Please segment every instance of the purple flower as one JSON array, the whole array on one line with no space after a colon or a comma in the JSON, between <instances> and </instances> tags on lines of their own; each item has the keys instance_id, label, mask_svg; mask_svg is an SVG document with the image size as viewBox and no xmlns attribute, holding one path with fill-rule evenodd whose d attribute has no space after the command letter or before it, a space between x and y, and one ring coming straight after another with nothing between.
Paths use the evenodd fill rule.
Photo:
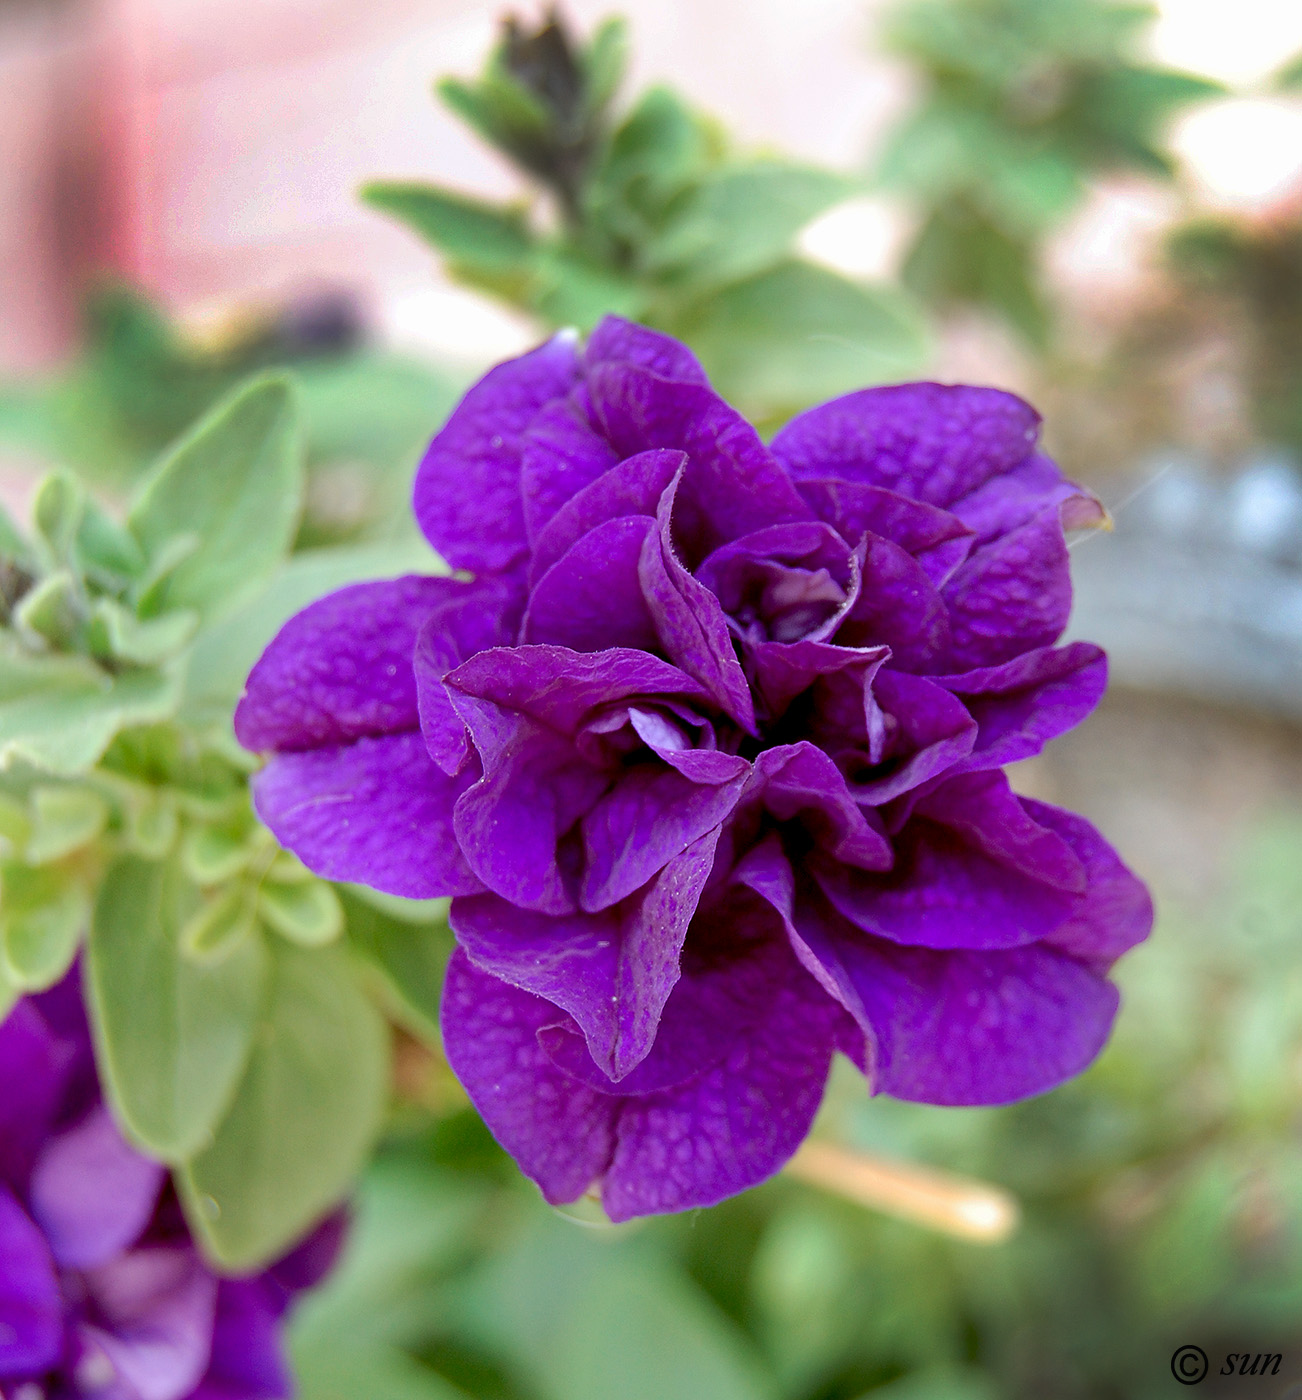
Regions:
<instances>
[{"instance_id":1,"label":"purple flower","mask_svg":"<svg viewBox=\"0 0 1302 1400\"><path fill-rule=\"evenodd\" d=\"M0 1395L6 1400L272 1400L292 1393L279 1342L279 1322L294 1294L316 1282L331 1265L341 1239L342 1217L331 1218L293 1253L256 1278L220 1279L205 1265L191 1239L165 1169L126 1144L102 1102L75 972L55 990L20 1001L0 1027Z\"/></svg>"},{"instance_id":2,"label":"purple flower","mask_svg":"<svg viewBox=\"0 0 1302 1400\"><path fill-rule=\"evenodd\" d=\"M449 895L458 948L449 967L442 1017L448 1058L493 1131L552 1202L574 1199L596 1182L613 1219L713 1203L775 1172L808 1132L834 1049L850 1055L880 1092L937 1104L994 1104L1041 1092L1084 1068L1106 1040L1118 999L1106 970L1150 928L1148 894L1087 822L1013 793L1002 770L1085 717L1105 688L1105 658L1091 645L1056 646L1071 604L1064 526L1097 521L1100 507L1036 449L1039 418L1022 400L995 390L922 384L866 390L802 414L768 446L714 393L689 351L669 338L610 318L582 349L565 335L493 371L471 390L428 450L415 484L415 514L433 546L469 579L417 577L345 588L291 619L253 671L235 722L242 743L272 756L256 783L257 809L279 838L320 874L414 897Z\"/></svg>"}]
</instances>

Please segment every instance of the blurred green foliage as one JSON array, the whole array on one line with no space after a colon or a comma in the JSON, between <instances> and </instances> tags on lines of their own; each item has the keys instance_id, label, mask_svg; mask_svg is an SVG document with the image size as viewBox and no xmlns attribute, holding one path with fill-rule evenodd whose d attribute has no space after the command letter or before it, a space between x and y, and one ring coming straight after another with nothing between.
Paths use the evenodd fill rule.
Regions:
<instances>
[{"instance_id":1,"label":"blurred green foliage","mask_svg":"<svg viewBox=\"0 0 1302 1400\"><path fill-rule=\"evenodd\" d=\"M1222 218L1200 218L1181 225L1171 235L1168 245L1169 262L1178 286L1187 297L1200 297L1209 302L1209 320L1236 327L1243 340L1245 385L1257 435L1266 443L1287 446L1302 455L1302 379L1297 362L1302 345L1302 222L1295 215L1253 225Z\"/></svg>"},{"instance_id":2,"label":"blurred green foliage","mask_svg":"<svg viewBox=\"0 0 1302 1400\"><path fill-rule=\"evenodd\" d=\"M1196 914L1168 910L1152 940L1121 964L1125 1004L1112 1044L1086 1076L1048 1096L999 1110L941 1110L866 1097L857 1074L836 1075L818 1129L868 1150L972 1173L1015 1191L1026 1215L1020 1232L1000 1247L964 1244L879 1216L784 1177L715 1209L621 1227L596 1227L545 1206L520 1179L446 1079L434 1121L414 1106L399 1117L363 1190L353 1242L341 1273L299 1312L294 1337L305 1400L611 1400L1069 1400L1144 1400L1172 1393L1169 1363L1174 1347L1194 1340L1213 1356L1242 1350L1295 1353L1302 1344L1302 1040L1302 815L1271 821L1248 842L1221 898Z\"/></svg>"},{"instance_id":3,"label":"blurred green foliage","mask_svg":"<svg viewBox=\"0 0 1302 1400\"><path fill-rule=\"evenodd\" d=\"M919 99L891 134L877 173L884 186L908 200L921 221L904 264L904 282L928 303L940 307L972 302L996 310L1036 346L1045 344L1051 324L1040 267L1044 239L1078 207L1093 176L1126 168L1165 178L1174 170L1162 143L1164 125L1182 105L1221 91L1213 82L1141 63L1135 58L1138 36L1156 12L1149 5L1103 0L904 0L885 24L884 42L922 82Z\"/></svg>"},{"instance_id":4,"label":"blurred green foliage","mask_svg":"<svg viewBox=\"0 0 1302 1400\"><path fill-rule=\"evenodd\" d=\"M236 316L203 342L187 335L140 292L112 283L93 289L86 298L83 349L64 371L38 384L0 384L0 440L26 449L48 462L72 468L104 490L120 491L138 478L155 456L213 404L251 374L271 368L292 368L296 375L306 434L307 496L297 542L299 547L337 543L384 531L405 509L410 470L418 453L455 401L457 381L416 361L365 348L352 306L333 296L291 305L276 314Z\"/></svg>"},{"instance_id":5,"label":"blurred green foliage","mask_svg":"<svg viewBox=\"0 0 1302 1400\"><path fill-rule=\"evenodd\" d=\"M625 111L614 103L623 70L625 39L622 21L607 21L581 46L553 14L535 33L509 19L482 75L474 81L444 80L437 89L445 102L521 171L545 198L495 205L437 185L387 180L367 185L362 198L405 223L441 253L452 276L556 327L590 328L608 311L641 320L689 341L723 395L759 420L774 421L820 398L918 371L926 358L924 325L908 298L893 289L863 285L800 258L795 236L818 215L856 190L853 180L777 157L739 154L720 127L663 86L649 89Z\"/></svg>"},{"instance_id":6,"label":"blurred green foliage","mask_svg":"<svg viewBox=\"0 0 1302 1400\"><path fill-rule=\"evenodd\" d=\"M98 504L80 476L61 468L37 485L29 531L0 514L0 1017L19 996L57 984L85 947L84 966L100 1073L119 1123L138 1146L171 1166L193 1230L217 1264L242 1272L282 1253L347 1192L371 1152L389 1094L389 1032L379 1006L399 1001L385 986L386 968L430 973L421 1008L436 998L444 912L335 889L281 849L253 813L248 784L255 762L234 743L230 717L253 660L283 620L313 598L360 578L438 564L426 547L417 554L401 543L295 552L308 482L303 414L297 387L286 375L263 373L224 396L138 476L120 517ZM132 390L146 404L150 384Z\"/></svg>"}]
</instances>

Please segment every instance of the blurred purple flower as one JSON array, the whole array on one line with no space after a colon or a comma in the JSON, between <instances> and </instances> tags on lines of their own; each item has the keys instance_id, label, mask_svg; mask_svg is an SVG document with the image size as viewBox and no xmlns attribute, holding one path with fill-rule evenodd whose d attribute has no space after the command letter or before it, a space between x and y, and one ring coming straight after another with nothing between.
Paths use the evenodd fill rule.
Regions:
<instances>
[{"instance_id":1,"label":"blurred purple flower","mask_svg":"<svg viewBox=\"0 0 1302 1400\"><path fill-rule=\"evenodd\" d=\"M0 1395L6 1400L270 1400L292 1394L279 1339L280 1320L293 1296L321 1278L333 1262L341 1239L342 1216L329 1219L293 1253L256 1278L220 1279L206 1266L193 1244L165 1168L135 1151L123 1139L102 1102L75 972L53 991L20 1001L0 1027Z\"/></svg>"},{"instance_id":2,"label":"blurred purple flower","mask_svg":"<svg viewBox=\"0 0 1302 1400\"><path fill-rule=\"evenodd\" d=\"M582 349L564 335L485 376L433 441L415 483L415 515L436 550L472 579L418 577L354 586L314 604L288 623L253 671L235 722L242 743L273 755L255 784L258 811L281 840L320 874L414 897L448 895L459 947L450 964L442 1014L448 1058L493 1131L552 1202L574 1199L596 1182L613 1219L713 1203L775 1172L808 1132L834 1048L844 1050L884 1093L937 1104L997 1104L1046 1090L1086 1066L1106 1040L1118 999L1106 971L1151 925L1148 894L1083 819L1013 794L1001 766L1032 755L1091 711L1106 685L1103 653L1084 643L1055 648L1071 604L1064 526L1097 521L1100 507L1035 449L1040 419L1022 400L995 390L922 384L866 390L800 415L770 445L712 391L691 353L667 337L609 318Z\"/></svg>"}]
</instances>

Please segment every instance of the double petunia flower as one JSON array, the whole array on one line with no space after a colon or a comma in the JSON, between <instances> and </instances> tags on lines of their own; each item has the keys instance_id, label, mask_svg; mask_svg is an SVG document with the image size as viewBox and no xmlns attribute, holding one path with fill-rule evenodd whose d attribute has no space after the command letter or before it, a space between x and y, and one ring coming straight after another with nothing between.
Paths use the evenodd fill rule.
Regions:
<instances>
[{"instance_id":1,"label":"double petunia flower","mask_svg":"<svg viewBox=\"0 0 1302 1400\"><path fill-rule=\"evenodd\" d=\"M355 585L310 606L287 624L255 668L235 719L242 744L271 756L255 784L257 810L279 839L321 875L412 897L449 896L458 948L448 969L442 1022L449 1061L492 1130L553 1203L575 1199L596 1183L612 1219L711 1204L777 1171L809 1130L834 1050L849 1055L879 1092L935 1104L996 1104L1044 1091L1084 1068L1104 1044L1118 1003L1107 969L1152 923L1146 890L1080 817L1014 794L1002 770L1083 719L1104 692L1105 657L1091 645L1055 646L1071 607L1065 528L1098 522L1101 508L1037 450L1039 416L1019 398L996 390L923 384L865 390L801 414L766 446L675 340L611 318L583 346L566 335L494 370L470 391L430 447L415 482L415 512L426 537L458 574Z\"/></svg>"}]
</instances>

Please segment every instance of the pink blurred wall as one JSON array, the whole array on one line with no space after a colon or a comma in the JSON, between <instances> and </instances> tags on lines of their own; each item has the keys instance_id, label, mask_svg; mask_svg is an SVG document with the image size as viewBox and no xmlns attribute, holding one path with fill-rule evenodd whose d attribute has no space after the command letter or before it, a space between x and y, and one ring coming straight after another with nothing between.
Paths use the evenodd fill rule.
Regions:
<instances>
[{"instance_id":1,"label":"pink blurred wall","mask_svg":"<svg viewBox=\"0 0 1302 1400\"><path fill-rule=\"evenodd\" d=\"M427 175L492 195L513 190L512 175L431 99L432 77L476 70L508 5L474 0L66 0L53 10L0 11L0 369L34 368L67 346L76 269L107 262L183 311L237 299L271 297L322 282L356 288L396 338L438 344L455 336L459 302L413 239L357 205L352 192L369 175ZM858 163L902 97L898 75L871 55L873 3L863 0L571 0L565 10L582 30L614 8L632 22L635 62L629 90L666 79L722 118L741 138L843 166ZM483 320L483 335L511 338L510 322Z\"/></svg>"}]
</instances>

